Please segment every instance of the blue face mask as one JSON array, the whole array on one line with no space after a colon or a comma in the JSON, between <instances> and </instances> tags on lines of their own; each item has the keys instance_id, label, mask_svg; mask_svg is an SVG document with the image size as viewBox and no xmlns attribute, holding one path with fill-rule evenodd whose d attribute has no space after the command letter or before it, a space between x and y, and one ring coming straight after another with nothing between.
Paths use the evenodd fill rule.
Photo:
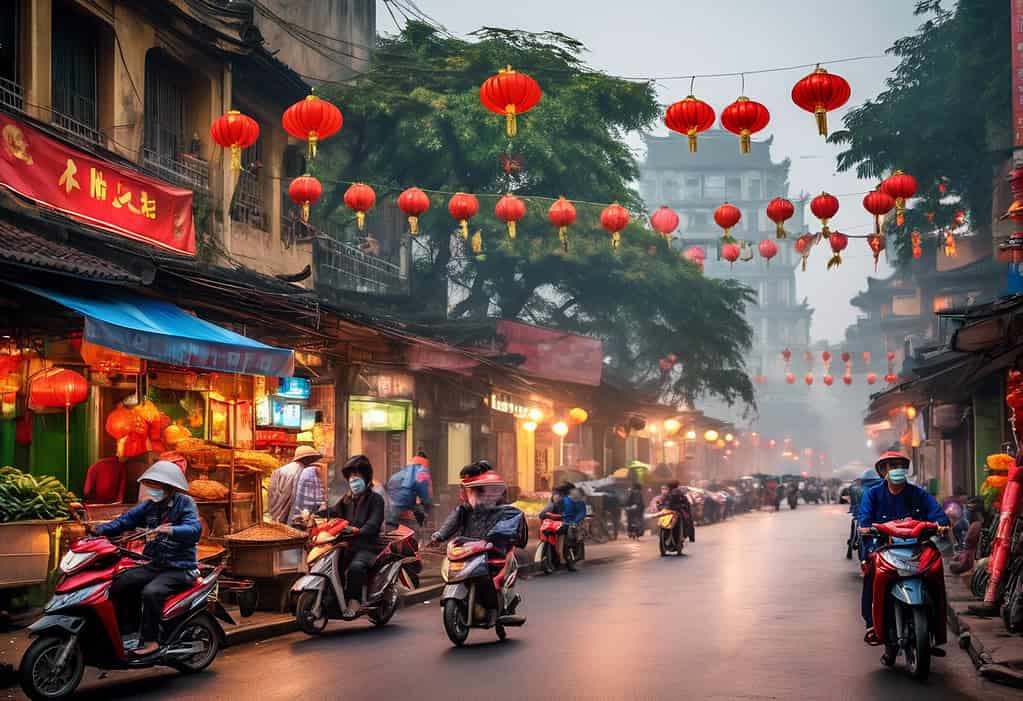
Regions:
<instances>
[{"instance_id":1,"label":"blue face mask","mask_svg":"<svg viewBox=\"0 0 1023 701\"><path fill-rule=\"evenodd\" d=\"M165 490L158 488L147 487L146 490L148 496L152 501L156 502L160 501L164 498L165 494Z\"/></svg>"},{"instance_id":2,"label":"blue face mask","mask_svg":"<svg viewBox=\"0 0 1023 701\"><path fill-rule=\"evenodd\" d=\"M349 487L354 495L358 495L365 491L366 484L363 478L359 477L353 477L348 480Z\"/></svg>"},{"instance_id":3,"label":"blue face mask","mask_svg":"<svg viewBox=\"0 0 1023 701\"><path fill-rule=\"evenodd\" d=\"M887 474L888 481L895 485L904 484L907 482L908 468L890 468Z\"/></svg>"}]
</instances>

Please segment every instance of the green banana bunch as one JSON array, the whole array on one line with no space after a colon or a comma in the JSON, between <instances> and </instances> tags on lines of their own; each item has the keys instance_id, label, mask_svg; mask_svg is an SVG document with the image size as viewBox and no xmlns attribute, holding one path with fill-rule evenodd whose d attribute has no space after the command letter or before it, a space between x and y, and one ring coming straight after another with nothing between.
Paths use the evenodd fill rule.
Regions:
<instances>
[{"instance_id":1,"label":"green banana bunch","mask_svg":"<svg viewBox=\"0 0 1023 701\"><path fill-rule=\"evenodd\" d=\"M10 466L0 467L0 522L7 522L27 520L40 520L67 519L69 514L68 506L76 497L57 479L52 476L35 477Z\"/></svg>"}]
</instances>

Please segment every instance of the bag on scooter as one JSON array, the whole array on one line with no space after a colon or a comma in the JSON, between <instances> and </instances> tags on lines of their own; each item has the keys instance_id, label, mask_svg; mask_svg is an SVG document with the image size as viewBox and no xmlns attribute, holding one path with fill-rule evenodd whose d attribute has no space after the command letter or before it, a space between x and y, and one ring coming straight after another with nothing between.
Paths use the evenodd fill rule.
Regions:
<instances>
[{"instance_id":1,"label":"bag on scooter","mask_svg":"<svg viewBox=\"0 0 1023 701\"><path fill-rule=\"evenodd\" d=\"M525 547L528 542L528 530L524 515L520 510L514 507L505 506L500 518L487 535L488 540L496 541L501 540L519 548Z\"/></svg>"}]
</instances>

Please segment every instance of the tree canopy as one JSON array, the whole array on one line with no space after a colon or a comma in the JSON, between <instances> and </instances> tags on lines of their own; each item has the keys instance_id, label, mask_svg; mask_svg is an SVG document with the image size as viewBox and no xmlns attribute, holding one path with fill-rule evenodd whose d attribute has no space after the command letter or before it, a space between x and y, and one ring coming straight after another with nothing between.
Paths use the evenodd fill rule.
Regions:
<instances>
[{"instance_id":1,"label":"tree canopy","mask_svg":"<svg viewBox=\"0 0 1023 701\"><path fill-rule=\"evenodd\" d=\"M845 129L834 132L828 140L848 147L838 157L839 170L855 169L859 177L879 180L898 168L913 175L918 179L920 202L908 213L905 231L891 232L898 263L906 263L911 257L910 231L916 229L933 235L925 237L925 245L934 248L940 241L939 232L949 227L958 210L966 211L972 230L990 237L992 190L997 167L1005 161L1011 145L1011 108L1010 3L985 0L959 0L952 9L942 0L918 0L915 11L924 20L916 33L898 40L887 52L902 59L877 97L850 111L844 119Z\"/></svg>"},{"instance_id":2,"label":"tree canopy","mask_svg":"<svg viewBox=\"0 0 1023 701\"><path fill-rule=\"evenodd\" d=\"M471 222L471 232L480 232L482 251L462 240L447 210L448 195L432 193L430 211L420 218L422 233L413 240L413 299L398 311L417 320L511 318L603 338L611 366L634 381L656 387L676 401L711 393L727 401L752 402L752 388L743 363L752 333L742 314L751 292L735 282L709 280L639 221L643 205L632 184L639 176L636 156L624 135L650 126L659 113L652 85L611 78L584 65L582 44L566 35L483 28L468 41L443 35L426 24L410 22L399 35L379 38L370 69L349 84L325 90L345 111L344 137L327 141L315 171L325 181L324 210L338 209L348 181L362 180L376 185L379 197L393 197L412 184L428 191L466 191L480 197L480 214ZM545 94L537 107L518 118L518 135L509 142L502 118L479 105L479 86L506 64L538 80ZM601 208L614 200L627 207L634 217L617 252L611 250L609 234L598 226ZM579 216L570 230L570 249L564 252L546 214L552 200L561 194L574 202ZM512 191L526 201L527 212L513 241L493 212L498 195ZM663 373L657 361L674 353L682 363L682 370Z\"/></svg>"}]
</instances>

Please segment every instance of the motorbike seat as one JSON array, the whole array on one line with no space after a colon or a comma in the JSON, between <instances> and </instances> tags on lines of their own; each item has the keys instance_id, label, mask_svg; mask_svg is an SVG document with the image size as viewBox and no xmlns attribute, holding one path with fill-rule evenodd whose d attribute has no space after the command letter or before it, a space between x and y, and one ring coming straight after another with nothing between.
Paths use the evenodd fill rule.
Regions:
<instances>
[{"instance_id":1,"label":"motorbike seat","mask_svg":"<svg viewBox=\"0 0 1023 701\"><path fill-rule=\"evenodd\" d=\"M178 604L206 586L206 582L201 577L195 579L192 585L177 594L168 597L164 604L162 613L165 616Z\"/></svg>"}]
</instances>

